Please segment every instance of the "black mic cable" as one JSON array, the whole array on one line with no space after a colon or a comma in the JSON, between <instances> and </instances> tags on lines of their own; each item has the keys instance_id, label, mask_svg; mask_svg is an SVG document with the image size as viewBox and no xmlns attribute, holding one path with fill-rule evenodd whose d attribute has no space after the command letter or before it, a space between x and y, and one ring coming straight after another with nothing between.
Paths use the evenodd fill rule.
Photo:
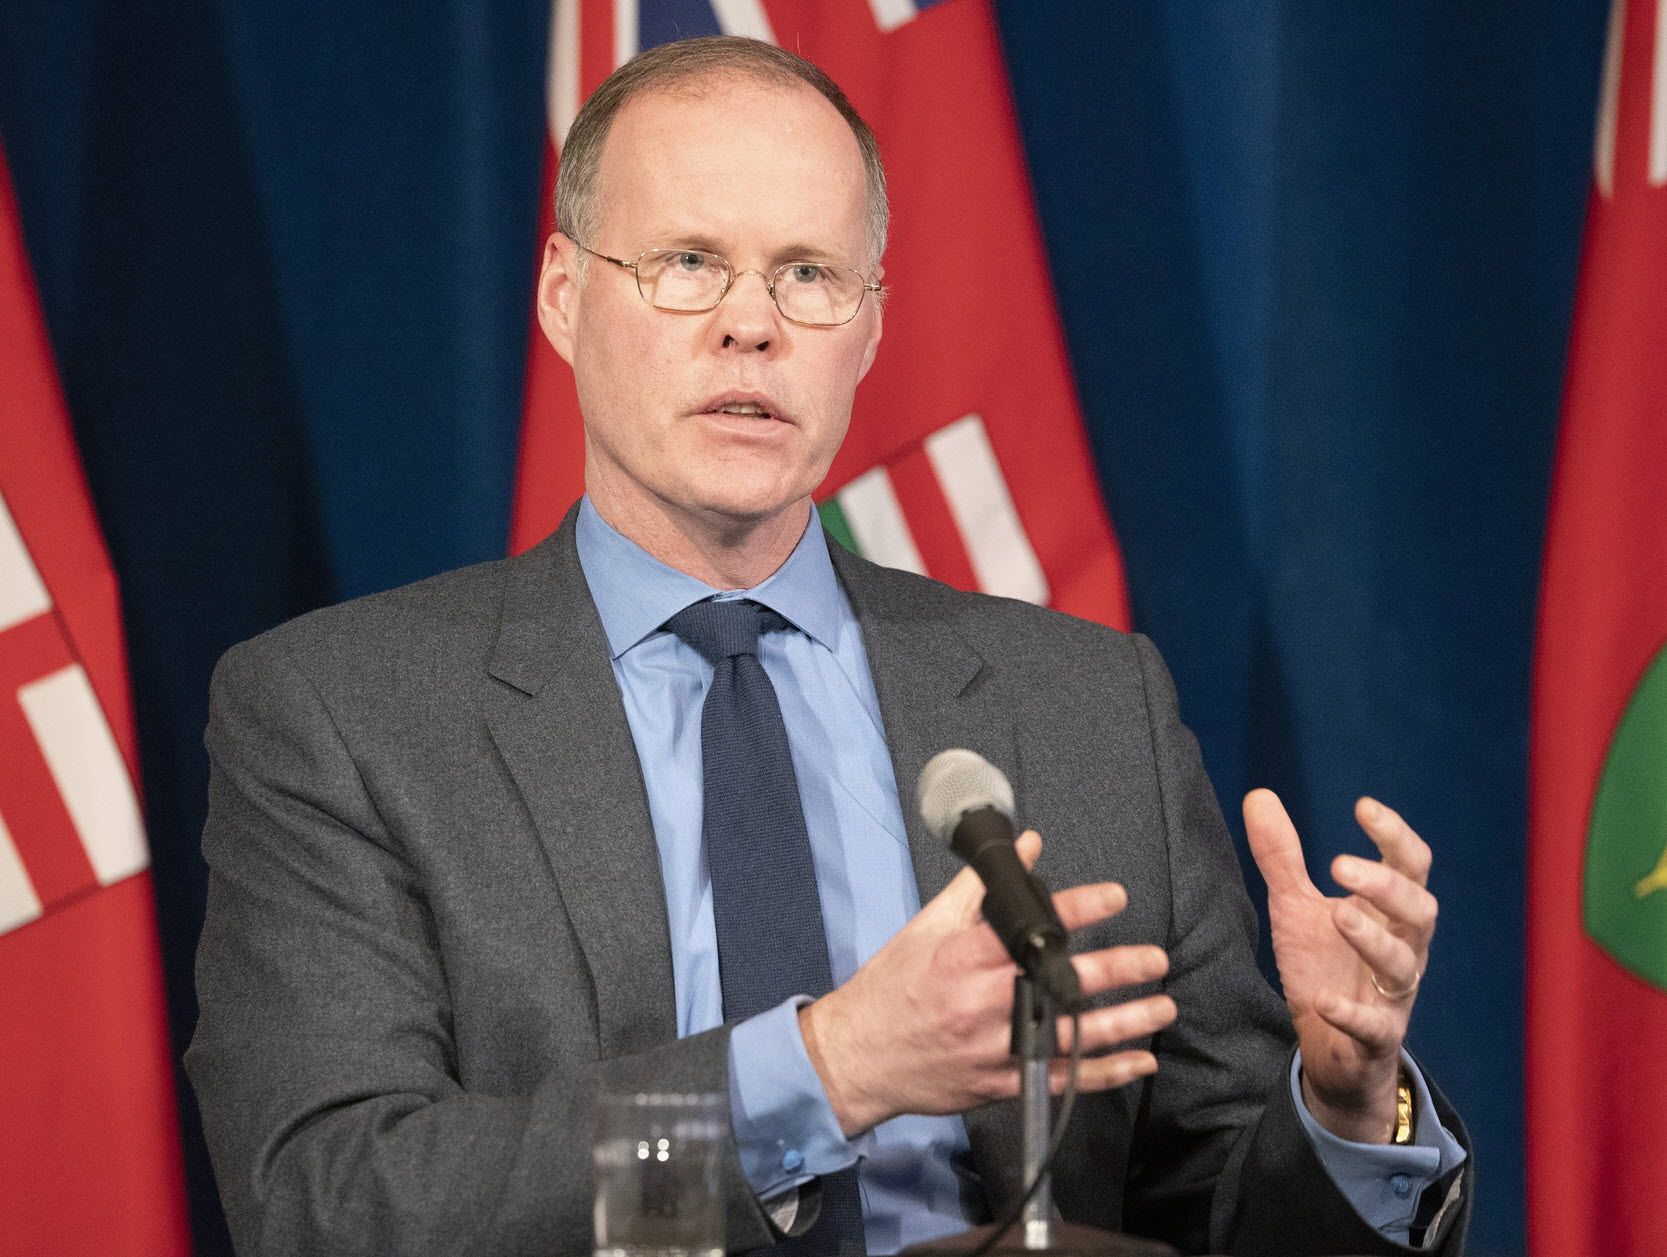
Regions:
<instances>
[{"instance_id":1,"label":"black mic cable","mask_svg":"<svg viewBox=\"0 0 1667 1257\"><path fill-rule=\"evenodd\" d=\"M1043 1182L1048 1176L1061 1147L1077 1094L1078 1071L1081 1058L1080 1009L1070 1013L1072 1041L1066 1083L1062 1093L1060 1110L1054 1122L1046 1155L1023 1193L990 1232L966 1257L985 1257L1010 1233Z\"/></svg>"}]
</instances>

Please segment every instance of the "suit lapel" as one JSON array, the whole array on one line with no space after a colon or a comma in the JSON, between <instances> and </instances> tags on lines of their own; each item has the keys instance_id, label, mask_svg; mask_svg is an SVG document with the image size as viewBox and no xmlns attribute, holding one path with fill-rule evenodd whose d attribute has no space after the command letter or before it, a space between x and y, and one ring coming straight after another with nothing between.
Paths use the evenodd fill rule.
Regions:
<instances>
[{"instance_id":1,"label":"suit lapel","mask_svg":"<svg viewBox=\"0 0 1667 1257\"><path fill-rule=\"evenodd\" d=\"M491 733L528 807L593 979L603 1057L628 1054L677 1037L671 949L661 870L642 778L603 629L579 565L571 511L560 530L534 550L514 560L488 672L509 687L487 711ZM1008 774L1018 793L1022 786L1010 711L1001 701L982 656L949 622L943 595L831 546L834 563L856 611L881 708L921 902L934 898L960 868L958 859L926 831L914 801L915 783L926 762L940 750L960 745L977 751ZM966 1130L994 1212L1017 1196L1021 1143L1016 1104L993 1104L966 1115Z\"/></svg>"},{"instance_id":2,"label":"suit lapel","mask_svg":"<svg viewBox=\"0 0 1667 1257\"><path fill-rule=\"evenodd\" d=\"M936 588L878 568L831 543L835 566L856 610L878 697L904 816L917 885L923 905L940 891L962 866L958 858L926 830L914 793L920 772L932 756L950 747L965 747L978 752L1007 774L1022 801L1022 785L1010 705L1001 699L993 674L980 653L948 621L948 599ZM989 1104L964 1116L974 1159L983 1179L991 1211L997 1214L1020 1194L1022 1134L1016 1102Z\"/></svg>"},{"instance_id":3,"label":"suit lapel","mask_svg":"<svg viewBox=\"0 0 1667 1257\"><path fill-rule=\"evenodd\" d=\"M509 686L486 716L492 735L528 807L593 980L603 1057L621 1056L677 1037L671 946L659 858L635 747L612 668L606 638L578 561L574 530L574 511L552 537L514 563L488 672Z\"/></svg>"}]
</instances>

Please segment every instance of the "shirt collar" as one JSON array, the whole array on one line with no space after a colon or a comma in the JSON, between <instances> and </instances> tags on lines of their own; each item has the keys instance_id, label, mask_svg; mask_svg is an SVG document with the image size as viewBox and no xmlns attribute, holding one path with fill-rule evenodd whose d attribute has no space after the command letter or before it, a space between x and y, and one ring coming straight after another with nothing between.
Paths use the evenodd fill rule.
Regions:
<instances>
[{"instance_id":1,"label":"shirt collar","mask_svg":"<svg viewBox=\"0 0 1667 1257\"><path fill-rule=\"evenodd\" d=\"M608 638L611 657L616 659L657 630L672 616L690 604L714 596L751 599L771 608L825 647L833 650L846 600L833 565L817 512L813 509L803 535L783 565L754 588L723 592L658 560L603 520L586 495L581 501L576 527L576 542L580 563Z\"/></svg>"}]
</instances>

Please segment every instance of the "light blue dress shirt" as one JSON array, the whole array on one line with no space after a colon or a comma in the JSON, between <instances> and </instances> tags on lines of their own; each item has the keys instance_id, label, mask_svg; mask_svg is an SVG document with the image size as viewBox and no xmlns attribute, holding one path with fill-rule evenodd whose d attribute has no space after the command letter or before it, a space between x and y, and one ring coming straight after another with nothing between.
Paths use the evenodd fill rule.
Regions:
<instances>
[{"instance_id":1,"label":"light blue dress shirt","mask_svg":"<svg viewBox=\"0 0 1667 1257\"><path fill-rule=\"evenodd\" d=\"M760 660L780 699L821 894L833 980L844 984L920 907L896 783L858 621L832 565L816 514L783 567L751 590L719 591L662 563L605 523L587 498L581 502L576 537L580 562L602 622L645 782L661 865L670 931L679 1035L687 1036L721 1024L722 1006L711 890L702 843L701 711L713 669L694 649L660 627L675 613L701 598L750 598L780 613L795 629L761 637ZM877 1255L964 1229L986 1212L961 1118L902 1115L846 1141L804 1047L797 1014L801 998L737 1024L730 1040L730 1083L734 1130L743 1170L761 1200L772 1201L811 1179L859 1163L867 1251ZM1367 1222L1403 1243L1422 1189L1459 1163L1464 1153L1436 1119L1420 1078L1421 1135L1435 1134L1431 1145L1388 1148L1347 1143L1322 1130L1303 1107L1293 1066L1292 1081L1300 1115L1328 1171Z\"/></svg>"}]
</instances>

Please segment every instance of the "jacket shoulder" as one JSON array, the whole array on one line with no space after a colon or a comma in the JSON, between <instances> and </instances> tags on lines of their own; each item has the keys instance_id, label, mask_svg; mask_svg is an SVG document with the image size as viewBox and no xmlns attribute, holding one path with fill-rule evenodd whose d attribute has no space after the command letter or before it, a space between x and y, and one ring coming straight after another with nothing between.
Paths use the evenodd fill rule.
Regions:
<instances>
[{"instance_id":1,"label":"jacket shoulder","mask_svg":"<svg viewBox=\"0 0 1667 1257\"><path fill-rule=\"evenodd\" d=\"M486 660L494 641L507 585L518 565L530 561L528 554L454 569L415 582L307 612L228 649L215 669L215 687L236 676L295 668L323 691L397 682L439 658Z\"/></svg>"},{"instance_id":2,"label":"jacket shoulder","mask_svg":"<svg viewBox=\"0 0 1667 1257\"><path fill-rule=\"evenodd\" d=\"M883 567L849 553L840 554L835 562L860 612L876 618L911 623L938 623L952 629L989 661L1017 667L1030 664L1056 671L1061 658L1099 660L1112 667L1140 669L1140 654L1154 649L1144 637L1023 600L957 589L940 581L903 570Z\"/></svg>"}]
</instances>

